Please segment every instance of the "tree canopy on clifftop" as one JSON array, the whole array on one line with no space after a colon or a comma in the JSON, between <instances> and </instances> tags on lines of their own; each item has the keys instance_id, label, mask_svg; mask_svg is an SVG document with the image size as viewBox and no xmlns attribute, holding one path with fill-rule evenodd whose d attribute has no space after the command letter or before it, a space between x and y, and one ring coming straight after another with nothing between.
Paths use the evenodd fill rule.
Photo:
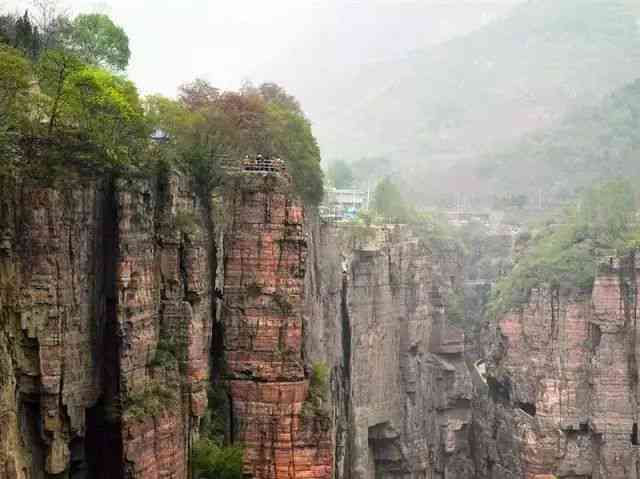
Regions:
<instances>
[{"instance_id":1,"label":"tree canopy on clifftop","mask_svg":"<svg viewBox=\"0 0 640 479\"><path fill-rule=\"evenodd\" d=\"M257 88L247 84L238 92L220 90L203 80L197 80L181 87L179 99L175 100L160 96L151 96L146 99L146 108L151 122L169 134L170 142L166 152L178 163L191 169L200 182L204 182L209 189L217 186L223 181L221 167L222 159L230 157L239 159L247 155L279 156L286 162L297 191L307 204L314 205L319 203L323 196L322 173L320 166L320 152L309 122L302 112L296 100L275 84L264 84Z\"/></svg>"},{"instance_id":2,"label":"tree canopy on clifftop","mask_svg":"<svg viewBox=\"0 0 640 479\"><path fill-rule=\"evenodd\" d=\"M221 162L225 158L260 154L280 157L286 162L297 191L308 205L319 204L323 194L323 183L319 149L309 123L296 99L275 83L266 83L257 87L247 84L239 91L222 91L200 79L182 87L177 100L156 96L148 97L143 104L134 85L123 74L130 58L129 41L125 31L104 14L86 14L71 18L48 9L39 19L26 12L22 16L0 15L0 148L1 174L12 172L19 164L31 166L31 176L45 179L62 178L70 163L98 172L107 169L114 173L124 173L131 167L144 172L143 164L157 161L159 149L162 160L190 175L208 193L223 180ZM149 141L151 130L160 128L170 136L161 148L152 148ZM38 151L45 147L48 151L43 155Z\"/></svg>"}]
</instances>

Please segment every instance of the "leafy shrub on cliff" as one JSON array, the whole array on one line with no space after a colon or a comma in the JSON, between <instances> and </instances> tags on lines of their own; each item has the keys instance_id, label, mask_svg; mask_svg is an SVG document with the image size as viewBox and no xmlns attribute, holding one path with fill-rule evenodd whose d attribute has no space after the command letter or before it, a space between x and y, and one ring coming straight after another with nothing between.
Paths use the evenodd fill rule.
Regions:
<instances>
[{"instance_id":1,"label":"leafy shrub on cliff","mask_svg":"<svg viewBox=\"0 0 640 479\"><path fill-rule=\"evenodd\" d=\"M242 447L236 445L232 446L221 446L214 441L206 438L198 440L193 446L192 451L192 457L193 477L196 479L243 479L243 458L244 452Z\"/></svg>"},{"instance_id":2,"label":"leafy shrub on cliff","mask_svg":"<svg viewBox=\"0 0 640 479\"><path fill-rule=\"evenodd\" d=\"M157 416L166 410L178 406L178 392L155 378L147 382L142 390L129 396L125 402L123 414L125 420L142 420L148 417Z\"/></svg>"},{"instance_id":3,"label":"leafy shrub on cliff","mask_svg":"<svg viewBox=\"0 0 640 479\"><path fill-rule=\"evenodd\" d=\"M531 290L537 288L587 290L592 288L599 260L607 254L623 254L634 247L638 233L636 192L629 182L621 179L595 186L584 192L576 205L566 209L558 219L544 226L532 236L510 274L499 282L490 304L490 312L495 314L507 311L527 303Z\"/></svg>"},{"instance_id":4,"label":"leafy shrub on cliff","mask_svg":"<svg viewBox=\"0 0 640 479\"><path fill-rule=\"evenodd\" d=\"M79 15L74 20L56 11L56 5L45 2L40 7L40 17L32 18L28 12L22 16L0 15L0 147L4 171L7 161L13 161L12 173L20 166L25 175L47 181L65 179L72 166L91 173L102 170L121 171L140 162L147 145L148 129L135 86L125 78L99 66L122 70L128 62L128 37L105 15ZM16 50L1 44L3 40Z\"/></svg>"},{"instance_id":5,"label":"leafy shrub on cliff","mask_svg":"<svg viewBox=\"0 0 640 479\"><path fill-rule=\"evenodd\" d=\"M466 248L463 241L460 238L461 234L456 234L448 223L445 217L435 212L420 212L413 215L410 222L413 233L419 238L435 253L442 253L448 251L457 251L464 254Z\"/></svg>"},{"instance_id":6,"label":"leafy shrub on cliff","mask_svg":"<svg viewBox=\"0 0 640 479\"><path fill-rule=\"evenodd\" d=\"M0 44L0 176L10 173L14 167L14 162L18 146L17 141L17 133L21 125L26 119L27 103L29 95L30 79L32 74L31 67L28 61L19 51Z\"/></svg>"},{"instance_id":7,"label":"leafy shrub on cliff","mask_svg":"<svg viewBox=\"0 0 640 479\"><path fill-rule=\"evenodd\" d=\"M155 355L149 365L156 368L162 367L168 370L178 370L179 368L178 352L179 348L177 342L172 338L161 338L158 343Z\"/></svg>"},{"instance_id":8,"label":"leafy shrub on cliff","mask_svg":"<svg viewBox=\"0 0 640 479\"><path fill-rule=\"evenodd\" d=\"M302 412L302 416L308 418L327 418L329 414L327 410L327 404L329 397L329 380L330 372L328 367L325 363L317 362L312 365L311 373L309 379L309 385L308 396L303 405Z\"/></svg>"},{"instance_id":9,"label":"leafy shrub on cliff","mask_svg":"<svg viewBox=\"0 0 640 479\"><path fill-rule=\"evenodd\" d=\"M177 230L184 234L191 235L195 234L198 230L199 226L199 221L196 214L194 212L183 210L177 212L175 219L175 224L174 225Z\"/></svg>"},{"instance_id":10,"label":"leafy shrub on cliff","mask_svg":"<svg viewBox=\"0 0 640 479\"><path fill-rule=\"evenodd\" d=\"M200 436L211 440L218 444L223 444L227 427L225 419L230 417L231 413L230 399L227 388L222 382L216 381L210 385L207 391L208 404L200 425Z\"/></svg>"},{"instance_id":11,"label":"leafy shrub on cliff","mask_svg":"<svg viewBox=\"0 0 640 479\"><path fill-rule=\"evenodd\" d=\"M141 158L149 132L137 91L132 82L99 68L83 65L78 58L64 51L50 50L42 55L38 63L36 76L41 93L34 98L37 116L31 133L38 137L47 137L63 145L67 138L73 138L91 149L90 157L101 166L120 168L133 164ZM71 156L76 148L66 148L63 154Z\"/></svg>"}]
</instances>

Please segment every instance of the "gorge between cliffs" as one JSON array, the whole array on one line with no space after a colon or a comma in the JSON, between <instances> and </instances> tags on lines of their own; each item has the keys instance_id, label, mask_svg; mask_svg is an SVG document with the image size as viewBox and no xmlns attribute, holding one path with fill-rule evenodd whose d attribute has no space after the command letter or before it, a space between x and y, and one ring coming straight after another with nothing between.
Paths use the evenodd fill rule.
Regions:
<instances>
[{"instance_id":1,"label":"gorge between cliffs","mask_svg":"<svg viewBox=\"0 0 640 479\"><path fill-rule=\"evenodd\" d=\"M468 253L453 244L426 241L405 225L356 226L322 221L296 198L284 167L264 168L244 165L232 170L220 196L204 200L188 177L171 170L134 179L76 178L54 188L26 178L4 183L0 195L0 478L5 479L197 479L192 472L193 449L206 425L242 448L243 475L255 479L383 479L640 478L638 427L638 368L637 287L639 266L634 256L611 256L601 263L592 289L534 289L521 307L493 315L483 313L490 281L468 281ZM464 328L449 320L447 297L462 289L469 312ZM515 253L511 236L494 237L506 258Z\"/></svg>"}]
</instances>

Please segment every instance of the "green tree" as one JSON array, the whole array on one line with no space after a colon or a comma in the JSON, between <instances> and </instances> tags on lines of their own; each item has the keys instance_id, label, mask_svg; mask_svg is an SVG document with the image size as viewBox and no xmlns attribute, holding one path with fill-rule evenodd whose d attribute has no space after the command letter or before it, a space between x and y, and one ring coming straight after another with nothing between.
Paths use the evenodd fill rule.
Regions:
<instances>
[{"instance_id":1,"label":"green tree","mask_svg":"<svg viewBox=\"0 0 640 479\"><path fill-rule=\"evenodd\" d=\"M22 54L13 48L7 47L0 45L0 120L5 124L13 120L18 113L24 113L24 110L18 112L18 108L22 109L30 86L30 82L32 73L30 64Z\"/></svg>"},{"instance_id":2,"label":"green tree","mask_svg":"<svg viewBox=\"0 0 640 479\"><path fill-rule=\"evenodd\" d=\"M70 77L65 93L67 97L63 118L67 126L76 127L102 154L102 158L113 166L120 166L138 161L148 136L148 129L136 87L132 82L99 68L85 67L75 73Z\"/></svg>"},{"instance_id":3,"label":"green tree","mask_svg":"<svg viewBox=\"0 0 640 479\"><path fill-rule=\"evenodd\" d=\"M499 282L490 305L493 313L507 311L526 303L532 289L543 287L551 289L588 289L592 287L598 263L602 257L614 251L624 255L629 249L638 247L637 239L640 230L636 217L638 205L633 185L624 180L615 180L610 182L593 186L583 193L576 206L564 210L561 216L553 219L549 224L537 230L528 240L524 250L510 274Z\"/></svg>"},{"instance_id":4,"label":"green tree","mask_svg":"<svg viewBox=\"0 0 640 479\"><path fill-rule=\"evenodd\" d=\"M41 48L41 41L39 32L37 27L33 25L27 11L25 11L24 15L16 20L14 28L15 36L13 40L13 46L18 49L22 50L26 55L33 59L37 58Z\"/></svg>"},{"instance_id":5,"label":"green tree","mask_svg":"<svg viewBox=\"0 0 640 479\"><path fill-rule=\"evenodd\" d=\"M20 128L27 119L29 107L28 103L30 82L32 77L31 65L20 52L12 48L0 45L0 176L13 171L17 154L17 139Z\"/></svg>"},{"instance_id":6,"label":"green tree","mask_svg":"<svg viewBox=\"0 0 640 479\"><path fill-rule=\"evenodd\" d=\"M145 99L145 107L149 124L168 134L168 140L157 151L161 156L160 160L179 168L194 179L201 197L206 200L214 189L221 185L224 177L221 161L228 155L231 147L224 140L224 133L220 126L222 121L210 107L215 96L210 96L202 90L203 84L193 88L194 84L189 85L188 100L173 100L158 95L150 96Z\"/></svg>"},{"instance_id":7,"label":"green tree","mask_svg":"<svg viewBox=\"0 0 640 479\"><path fill-rule=\"evenodd\" d=\"M83 62L105 68L121 71L127 68L130 57L129 40L124 30L118 26L107 16L103 14L83 14L76 17L73 21L66 42L69 49L80 58Z\"/></svg>"},{"instance_id":8,"label":"green tree","mask_svg":"<svg viewBox=\"0 0 640 479\"><path fill-rule=\"evenodd\" d=\"M634 187L627 180L614 180L603 184L595 186L584 192L578 204L576 223L581 235L596 238L605 245L614 243L621 238L633 222L637 211Z\"/></svg>"},{"instance_id":9,"label":"green tree","mask_svg":"<svg viewBox=\"0 0 640 479\"><path fill-rule=\"evenodd\" d=\"M65 109L65 104L68 99L68 80L77 72L83 68L82 63L74 56L62 50L48 50L41 57L36 67L36 74L39 87L44 95L39 103L40 115L42 119L48 124L48 130L47 132L50 136L55 131L61 110Z\"/></svg>"},{"instance_id":10,"label":"green tree","mask_svg":"<svg viewBox=\"0 0 640 479\"><path fill-rule=\"evenodd\" d=\"M215 187L221 180L219 163L223 156L241 158L248 155L280 156L287 165L297 191L308 205L318 204L323 195L322 174L320 163L320 152L309 122L300 111L296 101L277 86L270 84L266 87L255 88L247 85L239 92L222 92L203 80L197 80L181 88L179 103L173 104L156 99L152 101L155 110L164 116L164 120L156 120L157 125L165 124L168 132L177 125L183 125L173 139L175 158L180 160L192 170L197 170L200 177L209 178L209 188Z\"/></svg>"},{"instance_id":11,"label":"green tree","mask_svg":"<svg viewBox=\"0 0 640 479\"><path fill-rule=\"evenodd\" d=\"M344 189L352 187L354 180L353 172L349 164L342 160L335 160L329 167L327 173L328 178L336 189Z\"/></svg>"},{"instance_id":12,"label":"green tree","mask_svg":"<svg viewBox=\"0 0 640 479\"><path fill-rule=\"evenodd\" d=\"M410 214L410 210L409 206L404 199L399 187L388 177L380 181L376 187L374 194L374 198L373 207L376 212L387 219L387 221L396 222L405 222L409 220Z\"/></svg>"},{"instance_id":13,"label":"green tree","mask_svg":"<svg viewBox=\"0 0 640 479\"><path fill-rule=\"evenodd\" d=\"M148 135L147 125L137 91L132 82L99 68L83 65L73 54L60 50L48 50L42 56L37 68L37 78L42 93L39 98L40 117L47 122L47 131L39 133L63 142L80 142L93 150L93 158L97 157L104 166L116 167L134 163L139 160Z\"/></svg>"},{"instance_id":14,"label":"green tree","mask_svg":"<svg viewBox=\"0 0 640 479\"><path fill-rule=\"evenodd\" d=\"M273 137L272 153L285 159L296 189L308 205L318 205L323 198L323 175L320 163L321 159L320 152L317 142L312 133L309 121L303 116L280 103L270 103L267 108L268 118L268 134Z\"/></svg>"}]
</instances>

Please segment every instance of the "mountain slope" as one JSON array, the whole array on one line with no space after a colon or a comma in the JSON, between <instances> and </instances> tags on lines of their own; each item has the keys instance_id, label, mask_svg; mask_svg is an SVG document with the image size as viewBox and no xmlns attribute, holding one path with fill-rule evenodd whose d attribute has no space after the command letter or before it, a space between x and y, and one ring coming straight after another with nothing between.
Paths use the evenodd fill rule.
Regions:
<instances>
[{"instance_id":1,"label":"mountain slope","mask_svg":"<svg viewBox=\"0 0 640 479\"><path fill-rule=\"evenodd\" d=\"M415 54L409 58L366 66L352 82L354 88L370 95L365 98L354 98L340 110L343 114L314 118L315 127L326 157L337 155L357 157L367 154L387 154L399 160L424 162L430 158L468 156L516 138L523 133L551 124L578 105L592 104L617 87L640 76L640 14L637 2L630 0L533 0L515 7L510 15L468 35Z\"/></svg>"},{"instance_id":2,"label":"mountain slope","mask_svg":"<svg viewBox=\"0 0 640 479\"><path fill-rule=\"evenodd\" d=\"M586 186L595 181L618 176L631 177L640 177L640 78L609 95L596 107L584 108L569 115L553 127L527 136L509 147L490 155L478 165L476 172L487 188L506 192L533 193L540 191L550 198L560 199L575 194L576 190Z\"/></svg>"}]
</instances>

